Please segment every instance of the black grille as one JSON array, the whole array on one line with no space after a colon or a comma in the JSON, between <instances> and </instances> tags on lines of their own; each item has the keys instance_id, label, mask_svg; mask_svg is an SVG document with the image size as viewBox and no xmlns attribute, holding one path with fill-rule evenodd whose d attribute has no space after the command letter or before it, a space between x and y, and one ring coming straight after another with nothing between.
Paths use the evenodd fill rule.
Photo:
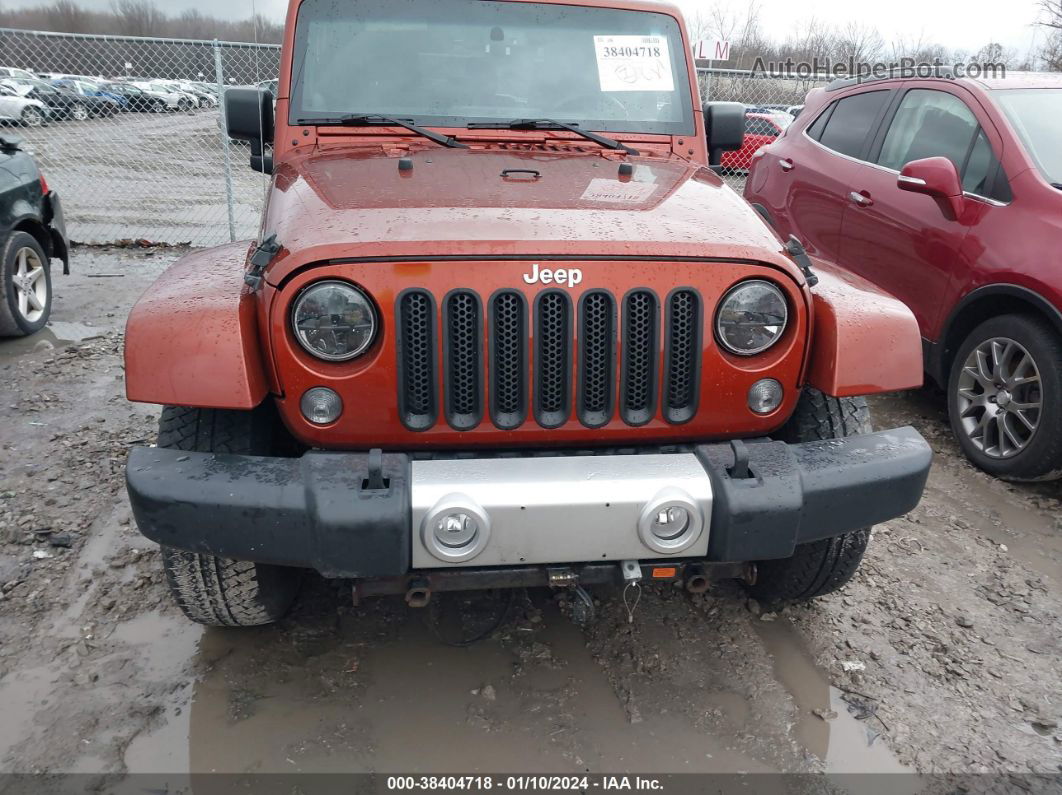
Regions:
<instances>
[{"instance_id":1,"label":"black grille","mask_svg":"<svg viewBox=\"0 0 1062 795\"><path fill-rule=\"evenodd\" d=\"M399 385L399 410L403 423L411 430L424 430L434 425L437 417L436 392L436 365L435 304L431 294L420 290L412 290L403 293L398 300L397 342Z\"/></svg>"},{"instance_id":2,"label":"black grille","mask_svg":"<svg viewBox=\"0 0 1062 795\"><path fill-rule=\"evenodd\" d=\"M504 291L496 294L491 300L490 317L491 328L490 332L491 348L490 369L491 417L496 426L503 429L511 429L523 424L527 415L527 305L523 295L514 291Z\"/></svg>"},{"instance_id":3,"label":"black grille","mask_svg":"<svg viewBox=\"0 0 1062 795\"><path fill-rule=\"evenodd\" d=\"M441 316L432 294L417 288L403 292L397 300L396 335L400 415L406 427L417 432L436 426L441 411L450 427L463 432L477 427L487 413L496 428L510 430L524 426L530 413L541 427L556 428L568 422L574 410L579 422L590 428L605 426L617 416L625 425L642 426L654 418L659 403L663 420L676 425L691 420L698 411L704 307L698 293L690 288L675 289L663 304L649 288L640 287L628 292L621 302L606 290L592 289L580 296L577 314L569 293L554 288L539 293L532 306L520 291L507 289L494 293L486 307L477 292L464 288L452 291L441 302Z\"/></svg>"},{"instance_id":4,"label":"black grille","mask_svg":"<svg viewBox=\"0 0 1062 795\"><path fill-rule=\"evenodd\" d=\"M624 302L623 339L622 347L623 355L621 397L621 414L625 422L632 425L641 425L650 421L655 411L657 385L659 309L656 296L648 290L640 289L629 292Z\"/></svg>"},{"instance_id":5,"label":"black grille","mask_svg":"<svg viewBox=\"0 0 1062 795\"><path fill-rule=\"evenodd\" d=\"M444 309L445 333L444 337L446 418L450 425L457 430L467 430L475 427L482 418L483 385L482 370L482 322L479 298L474 293L462 290L451 293L446 299Z\"/></svg>"},{"instance_id":6,"label":"black grille","mask_svg":"<svg viewBox=\"0 0 1062 795\"><path fill-rule=\"evenodd\" d=\"M668 299L664 416L669 422L677 424L689 421L696 414L699 396L698 383L700 374L702 313L699 295L691 289L681 289L673 292Z\"/></svg>"},{"instance_id":7,"label":"black grille","mask_svg":"<svg viewBox=\"0 0 1062 795\"><path fill-rule=\"evenodd\" d=\"M611 417L613 408L615 372L615 309L613 297L607 292L596 290L585 294L580 303L579 348L579 370L580 384L579 419L589 427L597 427L607 424Z\"/></svg>"},{"instance_id":8,"label":"black grille","mask_svg":"<svg viewBox=\"0 0 1062 795\"><path fill-rule=\"evenodd\" d=\"M535 381L535 417L541 426L548 428L560 426L568 419L571 401L571 303L567 294L556 291L548 291L540 294L536 302L535 355L536 376Z\"/></svg>"}]
</instances>

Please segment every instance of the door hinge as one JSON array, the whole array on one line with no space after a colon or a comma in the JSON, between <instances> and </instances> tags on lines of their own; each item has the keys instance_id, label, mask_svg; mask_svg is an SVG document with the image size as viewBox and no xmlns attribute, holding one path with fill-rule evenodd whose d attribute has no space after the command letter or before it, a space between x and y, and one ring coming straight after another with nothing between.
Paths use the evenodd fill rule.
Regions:
<instances>
[{"instance_id":1,"label":"door hinge","mask_svg":"<svg viewBox=\"0 0 1062 795\"><path fill-rule=\"evenodd\" d=\"M812 269L812 263L803 246L796 236L791 235L785 246L786 251L800 267L805 277L807 283L809 287L813 287L818 284L819 279L814 273Z\"/></svg>"},{"instance_id":2,"label":"door hinge","mask_svg":"<svg viewBox=\"0 0 1062 795\"><path fill-rule=\"evenodd\" d=\"M257 246L250 258L251 269L244 276L244 282L254 290L259 288L263 279L263 271L281 249L281 245L277 242L275 233Z\"/></svg>"}]
</instances>

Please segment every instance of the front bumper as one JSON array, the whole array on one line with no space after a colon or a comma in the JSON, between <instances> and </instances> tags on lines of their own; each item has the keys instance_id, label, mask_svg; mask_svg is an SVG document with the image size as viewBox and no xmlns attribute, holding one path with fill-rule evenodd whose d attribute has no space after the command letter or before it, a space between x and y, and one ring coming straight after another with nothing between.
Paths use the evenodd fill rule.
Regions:
<instances>
[{"instance_id":1,"label":"front bumper","mask_svg":"<svg viewBox=\"0 0 1062 795\"><path fill-rule=\"evenodd\" d=\"M69 276L69 243L62 206L58 193L50 191L43 198L43 220L51 238L52 244L52 256L61 260L64 266L63 273Z\"/></svg>"},{"instance_id":2,"label":"front bumper","mask_svg":"<svg viewBox=\"0 0 1062 795\"><path fill-rule=\"evenodd\" d=\"M300 458L247 457L141 447L132 449L127 466L127 488L140 532L162 545L235 559L314 569L331 578L395 578L421 570L457 569L478 561L415 566L414 559L423 560L414 495L425 493L407 454L309 452ZM921 498L931 463L931 449L914 429L901 429L834 440L791 445L767 440L693 446L678 455L697 462L703 479L695 499L705 512L703 541L673 556L649 550L638 556L620 544L605 560L640 558L666 562L676 557L713 563L754 561L790 557L796 545L842 534L900 516L915 507ZM549 564L591 563L585 545L564 542L565 531L574 537L585 530L582 520L564 528L562 508L572 500L568 491L551 501L552 490L533 483L508 507L529 513L544 509L542 527L550 526ZM618 522L600 524L626 545L639 531L617 513ZM526 540L536 526L507 521L504 511L494 525L497 538L505 526L518 527ZM507 565L544 564L542 559L523 560L511 549ZM641 456L621 456L627 470L637 470ZM489 494L470 482L465 489L470 494ZM667 458L668 453L653 453L644 460ZM577 456L588 462L601 461L600 456ZM620 492L632 491L629 477ZM460 471L461 459L454 459L454 471ZM500 565L497 558L483 565Z\"/></svg>"}]
</instances>

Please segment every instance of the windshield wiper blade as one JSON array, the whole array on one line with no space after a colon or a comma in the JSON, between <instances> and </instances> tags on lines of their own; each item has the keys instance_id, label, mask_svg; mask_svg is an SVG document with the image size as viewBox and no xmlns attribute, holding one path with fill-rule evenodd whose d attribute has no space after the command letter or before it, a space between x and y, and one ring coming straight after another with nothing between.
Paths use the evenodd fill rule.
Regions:
<instances>
[{"instance_id":1,"label":"windshield wiper blade","mask_svg":"<svg viewBox=\"0 0 1062 795\"><path fill-rule=\"evenodd\" d=\"M401 127L442 145L453 148L469 148L464 144L460 143L453 138L413 124L406 120L383 116L378 114L350 114L336 117L296 119L296 124L308 125L349 126L365 126L380 125Z\"/></svg>"},{"instance_id":2,"label":"windshield wiper blade","mask_svg":"<svg viewBox=\"0 0 1062 795\"><path fill-rule=\"evenodd\" d=\"M639 151L615 140L587 130L582 129L577 125L544 118L542 119L518 119L502 123L471 123L467 124L467 129L508 129L515 130L528 129L532 130L559 129L572 132L611 150L621 150L631 155L640 155Z\"/></svg>"}]
</instances>

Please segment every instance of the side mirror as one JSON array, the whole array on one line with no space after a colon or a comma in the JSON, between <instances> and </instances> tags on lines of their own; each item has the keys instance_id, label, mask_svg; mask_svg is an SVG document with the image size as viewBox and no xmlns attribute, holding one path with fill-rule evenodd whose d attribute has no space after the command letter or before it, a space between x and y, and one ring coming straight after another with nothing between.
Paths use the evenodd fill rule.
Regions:
<instances>
[{"instance_id":1,"label":"side mirror","mask_svg":"<svg viewBox=\"0 0 1062 795\"><path fill-rule=\"evenodd\" d=\"M954 220L959 218L964 206L964 197L960 176L953 162L946 158L938 156L912 161L904 166L897 180L897 185L901 190L925 195L945 203L950 210Z\"/></svg>"},{"instance_id":2,"label":"side mirror","mask_svg":"<svg viewBox=\"0 0 1062 795\"><path fill-rule=\"evenodd\" d=\"M264 154L265 144L272 143L274 135L273 97L271 92L254 88L235 88L225 91L224 98L226 129L230 138L248 141L251 149L250 165L252 169L268 174L272 173L272 157Z\"/></svg>"},{"instance_id":3,"label":"side mirror","mask_svg":"<svg viewBox=\"0 0 1062 795\"><path fill-rule=\"evenodd\" d=\"M723 152L740 150L744 144L745 126L745 107L741 103L731 102L711 102L704 105L703 110L705 122L710 166L720 166Z\"/></svg>"}]
</instances>

